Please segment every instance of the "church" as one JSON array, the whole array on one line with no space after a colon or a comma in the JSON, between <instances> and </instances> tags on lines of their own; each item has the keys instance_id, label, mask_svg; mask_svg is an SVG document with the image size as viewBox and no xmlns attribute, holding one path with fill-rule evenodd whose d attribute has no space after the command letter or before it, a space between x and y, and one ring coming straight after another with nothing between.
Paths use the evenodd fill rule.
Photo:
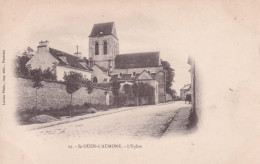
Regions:
<instances>
[{"instance_id":1,"label":"church","mask_svg":"<svg viewBox=\"0 0 260 164\"><path fill-rule=\"evenodd\" d=\"M116 31L115 22L109 22L105 23L94 24L89 37L89 60L90 66L93 71L91 76L93 83L107 83L115 80L120 82L121 84L128 83L140 82L147 83L151 85L155 88L155 97L154 104L165 102L166 101L165 80L166 79L162 64L161 63L160 52L141 52L125 54L119 54L119 40Z\"/></svg>"},{"instance_id":2,"label":"church","mask_svg":"<svg viewBox=\"0 0 260 164\"><path fill-rule=\"evenodd\" d=\"M63 81L64 74L66 74L72 71L77 72L82 74L84 78L89 79L93 82L95 87L111 90L110 83L114 81L120 82L121 89L124 84L132 85L136 82L149 84L154 88L153 101L154 104L166 102L166 75L161 63L160 52L141 52L125 54L119 54L119 42L114 22L104 23L94 24L94 25L89 36L89 58L83 58L83 55L78 51L73 55L53 48L49 46L49 41L40 41L34 56L28 61L26 65L29 70L40 68L43 70L49 69L56 77L56 81ZM145 102L141 104L148 104Z\"/></svg>"}]
</instances>

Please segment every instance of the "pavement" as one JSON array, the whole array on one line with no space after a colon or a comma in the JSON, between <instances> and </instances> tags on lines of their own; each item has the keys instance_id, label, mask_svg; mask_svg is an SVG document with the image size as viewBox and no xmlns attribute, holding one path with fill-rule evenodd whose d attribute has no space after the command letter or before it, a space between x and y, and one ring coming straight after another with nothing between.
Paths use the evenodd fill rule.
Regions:
<instances>
[{"instance_id":1,"label":"pavement","mask_svg":"<svg viewBox=\"0 0 260 164\"><path fill-rule=\"evenodd\" d=\"M175 115L172 119L170 124L168 126L162 138L172 137L174 136L186 134L190 132L190 129L186 126L188 125L190 121L189 120L190 113L191 111L191 107L183 107L178 110Z\"/></svg>"},{"instance_id":2,"label":"pavement","mask_svg":"<svg viewBox=\"0 0 260 164\"><path fill-rule=\"evenodd\" d=\"M178 125L182 128L182 123L186 123L185 121L181 121L183 116L186 121L187 110L181 110L184 109L190 109L190 105L183 102L172 102L168 103L146 106L136 107L132 107L120 108L103 112L98 112L94 114L90 114L82 116L75 117L54 122L47 123L43 124L31 125L24 126L25 129L29 130L37 136L42 137L45 139L56 139L60 137L64 138L71 137L81 137L85 138L90 137L99 137L104 136L107 138L123 137L132 138L143 138L147 137L160 138L164 135L165 131L170 134L171 129L176 129Z\"/></svg>"}]
</instances>

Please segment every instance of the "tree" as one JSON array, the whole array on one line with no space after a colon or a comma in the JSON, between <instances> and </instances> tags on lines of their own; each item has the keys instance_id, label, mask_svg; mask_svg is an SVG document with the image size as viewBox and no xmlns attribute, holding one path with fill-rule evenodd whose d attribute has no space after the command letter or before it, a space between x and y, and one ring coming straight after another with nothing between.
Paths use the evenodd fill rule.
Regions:
<instances>
[{"instance_id":1,"label":"tree","mask_svg":"<svg viewBox=\"0 0 260 164\"><path fill-rule=\"evenodd\" d=\"M140 105L139 104L139 80L138 83L136 81L132 87L132 91L134 96L136 99L136 106Z\"/></svg>"},{"instance_id":2,"label":"tree","mask_svg":"<svg viewBox=\"0 0 260 164\"><path fill-rule=\"evenodd\" d=\"M36 93L36 100L34 114L36 118L37 103L37 99L38 93L37 94L38 89L42 88L44 85L41 83L43 79L42 76L42 71L39 67L39 69L35 69L31 71L32 81L34 82L33 87L34 89L35 87Z\"/></svg>"},{"instance_id":3,"label":"tree","mask_svg":"<svg viewBox=\"0 0 260 164\"><path fill-rule=\"evenodd\" d=\"M116 105L117 107L118 105L118 98L120 86L120 82L114 81L111 83L112 92L115 97Z\"/></svg>"},{"instance_id":4,"label":"tree","mask_svg":"<svg viewBox=\"0 0 260 164\"><path fill-rule=\"evenodd\" d=\"M136 96L136 104L138 107L139 103L139 98L143 97L143 98L145 97L149 99L153 96L154 96L154 87L149 84L140 82L138 81L139 82L135 82L132 87L132 93L134 96L135 98Z\"/></svg>"},{"instance_id":5,"label":"tree","mask_svg":"<svg viewBox=\"0 0 260 164\"><path fill-rule=\"evenodd\" d=\"M172 82L174 82L175 71L167 61L162 61L163 70L165 71L166 75L166 93L171 94L172 91L171 90Z\"/></svg>"},{"instance_id":6,"label":"tree","mask_svg":"<svg viewBox=\"0 0 260 164\"><path fill-rule=\"evenodd\" d=\"M27 77L29 74L29 72L26 66L26 63L31 59L27 56L17 56L16 61L16 75L19 77Z\"/></svg>"},{"instance_id":7,"label":"tree","mask_svg":"<svg viewBox=\"0 0 260 164\"><path fill-rule=\"evenodd\" d=\"M153 98L154 94L154 87L149 84L145 83L140 83L139 86L139 95L138 95L139 97L148 98L148 100L150 100L152 96Z\"/></svg>"},{"instance_id":8,"label":"tree","mask_svg":"<svg viewBox=\"0 0 260 164\"><path fill-rule=\"evenodd\" d=\"M177 94L176 90L172 89L170 89L170 93L169 93L172 97L174 100L176 98L176 94Z\"/></svg>"},{"instance_id":9,"label":"tree","mask_svg":"<svg viewBox=\"0 0 260 164\"><path fill-rule=\"evenodd\" d=\"M26 68L26 63L32 58L34 54L34 50L29 47L27 49L26 48L22 54L19 50L19 52L17 52L17 56L15 61L16 67L16 75L19 77L28 77L29 75L29 71L27 67Z\"/></svg>"},{"instance_id":10,"label":"tree","mask_svg":"<svg viewBox=\"0 0 260 164\"><path fill-rule=\"evenodd\" d=\"M55 74L52 73L50 69L51 68L47 68L47 69L43 71L43 76L42 74L43 78L44 79L51 80L55 80L56 78Z\"/></svg>"},{"instance_id":11,"label":"tree","mask_svg":"<svg viewBox=\"0 0 260 164\"><path fill-rule=\"evenodd\" d=\"M86 88L87 92L90 96L90 104L91 102L91 95L93 91L94 90L92 81L86 79L85 81L84 79L84 85Z\"/></svg>"},{"instance_id":12,"label":"tree","mask_svg":"<svg viewBox=\"0 0 260 164\"><path fill-rule=\"evenodd\" d=\"M128 84L124 84L123 87L124 92L126 96L126 100L128 104L129 98L130 97L132 97L133 93L133 91L132 86Z\"/></svg>"},{"instance_id":13,"label":"tree","mask_svg":"<svg viewBox=\"0 0 260 164\"><path fill-rule=\"evenodd\" d=\"M64 80L66 87L66 92L71 95L70 106L70 117L73 115L71 115L72 113L72 99L73 93L74 93L81 88L83 82L83 78L82 74L76 72L71 71L68 75L66 73L64 76Z\"/></svg>"}]
</instances>

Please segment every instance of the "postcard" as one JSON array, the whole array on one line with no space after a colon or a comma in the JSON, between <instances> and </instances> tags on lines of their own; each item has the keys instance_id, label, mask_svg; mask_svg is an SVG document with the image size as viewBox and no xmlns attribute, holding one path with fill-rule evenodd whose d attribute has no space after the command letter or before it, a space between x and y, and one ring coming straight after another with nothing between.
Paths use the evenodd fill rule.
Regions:
<instances>
[{"instance_id":1,"label":"postcard","mask_svg":"<svg viewBox=\"0 0 260 164\"><path fill-rule=\"evenodd\" d=\"M185 163L198 164L219 163L223 164L244 163L259 163L260 143L259 137L260 133L260 98L260 9L258 0L246 1L187 1L171 0L156 1L152 0L130 1L119 0L103 1L53 0L39 1L21 0L1 1L0 19L1 88L0 133L0 164L20 164L114 163L122 164L133 163L155 163Z\"/></svg>"}]
</instances>

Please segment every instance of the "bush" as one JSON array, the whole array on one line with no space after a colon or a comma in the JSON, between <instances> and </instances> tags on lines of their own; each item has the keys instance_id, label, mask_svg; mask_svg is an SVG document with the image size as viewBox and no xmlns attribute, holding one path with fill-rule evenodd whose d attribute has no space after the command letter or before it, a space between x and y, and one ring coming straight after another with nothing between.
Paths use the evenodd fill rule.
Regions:
<instances>
[{"instance_id":1,"label":"bush","mask_svg":"<svg viewBox=\"0 0 260 164\"><path fill-rule=\"evenodd\" d=\"M93 106L92 105L91 103L84 103L84 107L88 108L87 109Z\"/></svg>"},{"instance_id":2,"label":"bush","mask_svg":"<svg viewBox=\"0 0 260 164\"><path fill-rule=\"evenodd\" d=\"M87 111L87 113L96 113L98 111L94 108L89 108Z\"/></svg>"},{"instance_id":3,"label":"bush","mask_svg":"<svg viewBox=\"0 0 260 164\"><path fill-rule=\"evenodd\" d=\"M72 115L75 116L87 114L91 113L95 113L98 111L107 111L108 109L115 108L115 106L110 106L106 105L98 104L85 103L84 105L74 105L76 106L69 105L63 108L59 109L55 109L51 108L48 110L39 110L38 109L36 118L37 117L40 115L48 115L54 117L58 119L65 116L69 116L70 114L70 109L72 109ZM27 110L17 111L16 113L19 124L26 125L28 124L37 123L36 121L33 121L30 119L34 117L34 109L25 109Z\"/></svg>"}]
</instances>

